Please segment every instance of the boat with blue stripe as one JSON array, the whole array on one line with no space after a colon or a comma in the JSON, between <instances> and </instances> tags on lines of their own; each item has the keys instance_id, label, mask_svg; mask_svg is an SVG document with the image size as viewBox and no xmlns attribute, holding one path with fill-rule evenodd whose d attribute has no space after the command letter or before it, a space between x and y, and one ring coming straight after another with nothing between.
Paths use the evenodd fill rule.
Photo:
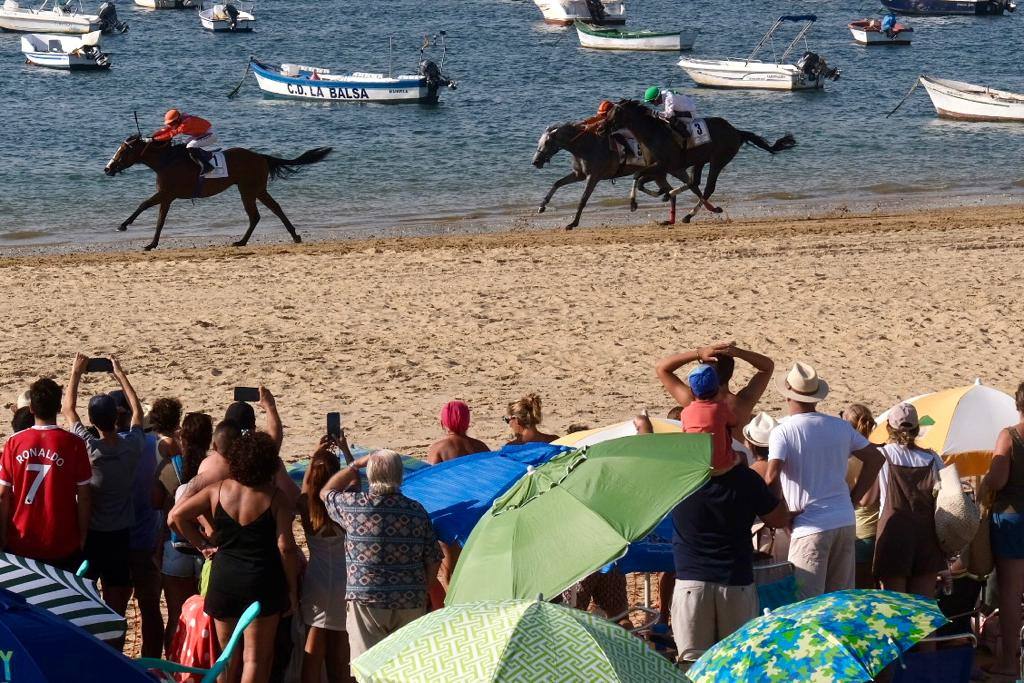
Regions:
<instances>
[{"instance_id":1,"label":"boat with blue stripe","mask_svg":"<svg viewBox=\"0 0 1024 683\"><path fill-rule=\"evenodd\" d=\"M423 103L430 104L438 102L438 92L443 85L454 89L454 82L442 76L439 68L430 60L421 61L418 74L392 76L380 73L357 72L349 74L333 74L329 69L286 63L278 65L271 64L252 58L251 67L259 86L265 93L283 97L313 100L364 103Z\"/></svg>"}]
</instances>

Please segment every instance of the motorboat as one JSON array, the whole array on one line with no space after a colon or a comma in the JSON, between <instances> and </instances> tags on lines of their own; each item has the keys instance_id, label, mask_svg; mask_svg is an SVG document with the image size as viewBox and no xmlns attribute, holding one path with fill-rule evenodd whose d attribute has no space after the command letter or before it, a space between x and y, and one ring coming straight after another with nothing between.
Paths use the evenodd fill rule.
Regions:
<instances>
[{"instance_id":1,"label":"motorboat","mask_svg":"<svg viewBox=\"0 0 1024 683\"><path fill-rule=\"evenodd\" d=\"M625 24L626 20L626 10L624 0L533 0L541 11L546 23L566 26L571 25L577 20L603 25Z\"/></svg>"},{"instance_id":2,"label":"motorboat","mask_svg":"<svg viewBox=\"0 0 1024 683\"><path fill-rule=\"evenodd\" d=\"M936 78L922 75L919 80L926 90L939 117L967 121L1012 122L1024 122L1024 95L958 81Z\"/></svg>"},{"instance_id":3,"label":"motorboat","mask_svg":"<svg viewBox=\"0 0 1024 683\"><path fill-rule=\"evenodd\" d=\"M41 4L34 7L23 6L18 0L5 0L0 8L0 30L31 33L62 34L85 34L102 29L101 19L98 15L84 14L81 10L81 4L71 0L62 4L54 0L43 0Z\"/></svg>"},{"instance_id":4,"label":"motorboat","mask_svg":"<svg viewBox=\"0 0 1024 683\"><path fill-rule=\"evenodd\" d=\"M269 94L292 98L328 101L365 103L436 103L441 86L455 87L454 82L442 76L439 67L428 59L420 63L419 73L393 76L381 73L356 72L348 74L336 74L325 68L286 63L275 65L253 59L250 64L260 89Z\"/></svg>"},{"instance_id":5,"label":"motorboat","mask_svg":"<svg viewBox=\"0 0 1024 683\"><path fill-rule=\"evenodd\" d=\"M235 2L206 3L199 12L200 21L204 29L215 32L249 32L254 29L256 22L253 3Z\"/></svg>"},{"instance_id":6,"label":"motorboat","mask_svg":"<svg viewBox=\"0 0 1024 683\"><path fill-rule=\"evenodd\" d=\"M599 27L576 19L575 26L581 46L592 49L638 51L680 51L692 49L696 35L696 31L658 32L647 30L628 31L615 28Z\"/></svg>"},{"instance_id":7,"label":"motorboat","mask_svg":"<svg viewBox=\"0 0 1024 683\"><path fill-rule=\"evenodd\" d=\"M138 6L150 9L193 9L201 6L202 0L134 0L134 3Z\"/></svg>"},{"instance_id":8,"label":"motorboat","mask_svg":"<svg viewBox=\"0 0 1024 683\"><path fill-rule=\"evenodd\" d=\"M29 34L21 37L21 49L29 63L49 68L75 71L105 69L110 68L110 59L100 48L101 30L78 36L43 34Z\"/></svg>"},{"instance_id":9,"label":"motorboat","mask_svg":"<svg viewBox=\"0 0 1024 683\"><path fill-rule=\"evenodd\" d=\"M891 27L883 27L883 21L876 19L862 19L850 22L848 26L854 39L858 44L870 46L879 45L910 45L913 37L913 28L905 24L897 22Z\"/></svg>"},{"instance_id":10,"label":"motorboat","mask_svg":"<svg viewBox=\"0 0 1024 683\"><path fill-rule=\"evenodd\" d=\"M1007 12L1012 12L1016 10L1016 4L1011 0L881 0L881 4L892 11L904 14L935 16L958 15L1002 15Z\"/></svg>"},{"instance_id":11,"label":"motorboat","mask_svg":"<svg viewBox=\"0 0 1024 683\"><path fill-rule=\"evenodd\" d=\"M779 18L745 59L702 59L686 57L680 59L678 65L700 86L723 88L743 88L781 90L797 90L822 89L827 80L837 80L840 74L839 69L829 66L825 60L815 53L806 49L806 36L816 20L816 15L787 15ZM773 34L786 23L800 23L804 24L790 44L775 62L764 62L754 58L772 41ZM785 62L803 39L806 50L799 60L793 64Z\"/></svg>"}]
</instances>

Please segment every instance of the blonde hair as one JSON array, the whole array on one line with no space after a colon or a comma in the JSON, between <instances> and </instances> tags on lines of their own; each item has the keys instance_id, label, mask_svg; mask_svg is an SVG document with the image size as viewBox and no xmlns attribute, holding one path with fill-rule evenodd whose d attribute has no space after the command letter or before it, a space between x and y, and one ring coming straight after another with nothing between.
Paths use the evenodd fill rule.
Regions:
<instances>
[{"instance_id":1,"label":"blonde hair","mask_svg":"<svg viewBox=\"0 0 1024 683\"><path fill-rule=\"evenodd\" d=\"M906 447L912 449L918 448L915 438L919 435L920 429L919 425L907 430L893 428L890 424L886 423L886 427L888 434L888 439L890 443L895 443Z\"/></svg>"},{"instance_id":2,"label":"blonde hair","mask_svg":"<svg viewBox=\"0 0 1024 683\"><path fill-rule=\"evenodd\" d=\"M373 452L369 455L366 470L370 493L380 495L386 495L395 493L399 491L403 480L403 465L400 454L390 449L380 449Z\"/></svg>"},{"instance_id":3,"label":"blonde hair","mask_svg":"<svg viewBox=\"0 0 1024 683\"><path fill-rule=\"evenodd\" d=\"M877 425L869 408L862 404L851 404L842 411L842 417L852 425L854 429L867 438Z\"/></svg>"},{"instance_id":4,"label":"blonde hair","mask_svg":"<svg viewBox=\"0 0 1024 683\"><path fill-rule=\"evenodd\" d=\"M541 398L535 393L530 393L516 401L508 404L507 413L509 417L515 417L523 427L535 427L542 422L542 417Z\"/></svg>"}]
</instances>

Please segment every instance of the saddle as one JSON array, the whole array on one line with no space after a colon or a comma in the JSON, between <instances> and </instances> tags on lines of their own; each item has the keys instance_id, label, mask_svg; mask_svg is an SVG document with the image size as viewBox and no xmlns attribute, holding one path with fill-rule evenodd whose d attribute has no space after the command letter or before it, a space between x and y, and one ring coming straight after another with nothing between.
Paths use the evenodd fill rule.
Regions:
<instances>
[{"instance_id":1,"label":"saddle","mask_svg":"<svg viewBox=\"0 0 1024 683\"><path fill-rule=\"evenodd\" d=\"M676 118L665 122L678 144L687 151L711 142L711 136L704 119L688 119Z\"/></svg>"}]
</instances>

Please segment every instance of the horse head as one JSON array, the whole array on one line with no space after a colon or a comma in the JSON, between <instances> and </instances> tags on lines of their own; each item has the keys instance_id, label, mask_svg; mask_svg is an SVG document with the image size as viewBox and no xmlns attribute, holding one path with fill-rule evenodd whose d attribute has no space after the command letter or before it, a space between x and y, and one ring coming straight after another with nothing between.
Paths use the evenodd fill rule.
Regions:
<instances>
[{"instance_id":1,"label":"horse head","mask_svg":"<svg viewBox=\"0 0 1024 683\"><path fill-rule=\"evenodd\" d=\"M137 135L131 135L123 141L113 156L104 168L104 173L109 176L113 176L118 174L140 161L147 146L150 140Z\"/></svg>"},{"instance_id":2,"label":"horse head","mask_svg":"<svg viewBox=\"0 0 1024 683\"><path fill-rule=\"evenodd\" d=\"M537 149L532 161L532 164L537 168L543 168L561 148L556 138L558 131L566 124L553 124L547 128L545 132L539 139Z\"/></svg>"}]
</instances>

